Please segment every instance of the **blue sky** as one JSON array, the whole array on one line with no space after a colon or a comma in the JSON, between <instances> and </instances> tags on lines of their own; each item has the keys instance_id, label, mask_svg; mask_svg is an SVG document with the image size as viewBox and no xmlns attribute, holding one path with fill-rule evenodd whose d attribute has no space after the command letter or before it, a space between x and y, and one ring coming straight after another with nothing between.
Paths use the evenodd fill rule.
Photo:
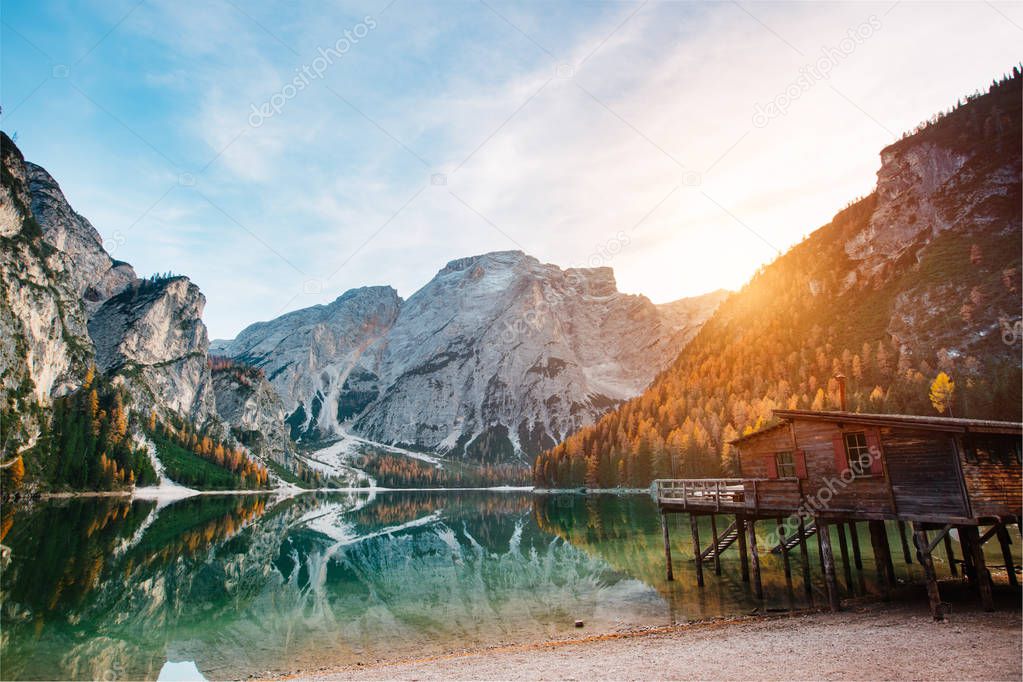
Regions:
<instances>
[{"instance_id":1,"label":"blue sky","mask_svg":"<svg viewBox=\"0 0 1023 682\"><path fill-rule=\"evenodd\" d=\"M613 266L621 289L660 302L743 283L755 270L873 187L880 149L906 130L1012 67L1022 57L1023 5L1002 3L929 5L907 2L827 4L628 2L441 2L266 3L237 0L65 2L5 1L0 28L0 123L29 159L49 169L75 207L98 228L115 257L131 262L142 275L169 270L189 275L207 295L206 321L212 337L230 337L249 323L334 298L350 287L391 283L407 298L450 259L493 250L518 249L562 266Z\"/></svg>"}]
</instances>

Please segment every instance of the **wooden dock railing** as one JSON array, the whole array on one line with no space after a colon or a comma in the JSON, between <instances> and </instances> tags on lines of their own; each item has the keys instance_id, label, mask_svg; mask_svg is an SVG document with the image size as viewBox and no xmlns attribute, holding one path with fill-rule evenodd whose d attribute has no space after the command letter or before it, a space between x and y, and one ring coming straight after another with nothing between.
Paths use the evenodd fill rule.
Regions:
<instances>
[{"instance_id":1,"label":"wooden dock railing","mask_svg":"<svg viewBox=\"0 0 1023 682\"><path fill-rule=\"evenodd\" d=\"M802 501L802 492L799 478L766 479L752 478L702 478L698 479L659 479L655 481L655 493L659 504L679 505L683 509L726 511L757 511L761 508L796 511Z\"/></svg>"}]
</instances>

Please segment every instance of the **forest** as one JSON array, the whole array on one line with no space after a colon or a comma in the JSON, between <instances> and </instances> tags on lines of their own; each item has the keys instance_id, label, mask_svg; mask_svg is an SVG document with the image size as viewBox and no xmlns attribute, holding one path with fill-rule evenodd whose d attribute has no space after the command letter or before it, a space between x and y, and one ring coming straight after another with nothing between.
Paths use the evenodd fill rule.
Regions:
<instances>
[{"instance_id":1,"label":"forest","mask_svg":"<svg viewBox=\"0 0 1023 682\"><path fill-rule=\"evenodd\" d=\"M54 399L50 419L42 421L42 430L36 443L18 463L4 471L5 483L16 489L27 471L34 479L42 481L54 488L105 491L157 483L157 478L147 452L130 437L131 416L126 405L128 400L123 391L90 368L87 372L81 388L74 392Z\"/></svg>"},{"instance_id":2,"label":"forest","mask_svg":"<svg viewBox=\"0 0 1023 682\"><path fill-rule=\"evenodd\" d=\"M530 472L528 468L514 464L473 466L450 462L446 462L440 467L430 463L410 457L380 452L364 458L365 464L361 467L365 472L376 480L378 486L392 488L483 487L505 485L529 485Z\"/></svg>"},{"instance_id":3,"label":"forest","mask_svg":"<svg viewBox=\"0 0 1023 682\"><path fill-rule=\"evenodd\" d=\"M741 290L727 299L673 364L660 374L646 391L537 457L532 475L536 487L646 487L655 478L731 475L737 473L731 441L771 422L773 409L839 410L837 374L848 377L848 409L858 412L936 414L931 388L942 372L952 390L940 403L941 413L964 417L1019 420L1021 403L1020 340L1009 320L1019 319L1021 261L1019 247L1020 197L1017 183L1014 195L990 199L983 208L993 219L942 232L920 250L901 255L888 269L872 279L849 278L857 266L844 251L847 241L866 230L878 200L876 193L852 203L829 223L760 271ZM965 104L919 128L916 135L947 144L971 140L975 152L961 171L967 182L981 183L994 168L1020 158L1020 77L1018 68L1011 77L993 84L989 94L970 98ZM920 319L911 320L912 339L898 339L890 331L897 302L919 301ZM911 144L916 137L907 137L892 147ZM1007 234L1000 226L1016 224Z\"/></svg>"},{"instance_id":4,"label":"forest","mask_svg":"<svg viewBox=\"0 0 1023 682\"><path fill-rule=\"evenodd\" d=\"M152 411L145 427L145 433L154 444L167 475L177 483L202 489L255 489L268 487L268 471L266 467L250 459L243 448L231 445L212 433L199 431L189 422L172 416L166 421L158 420L156 413Z\"/></svg>"}]
</instances>

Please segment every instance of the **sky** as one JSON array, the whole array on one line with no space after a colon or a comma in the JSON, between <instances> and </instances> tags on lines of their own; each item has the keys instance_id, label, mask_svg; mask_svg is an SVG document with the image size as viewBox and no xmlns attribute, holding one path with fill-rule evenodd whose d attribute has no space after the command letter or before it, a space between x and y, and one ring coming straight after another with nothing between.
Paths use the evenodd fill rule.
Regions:
<instances>
[{"instance_id":1,"label":"sky","mask_svg":"<svg viewBox=\"0 0 1023 682\"><path fill-rule=\"evenodd\" d=\"M664 302L721 288L737 289L755 272L874 187L880 150L923 121L1010 70L1023 57L1023 3L809 3L553 2L367 0L352 3L143 0L88 2L5 0L0 11L0 128L15 137L25 157L52 172L75 209L94 223L113 257L130 262L142 276L165 271L188 275L208 297L204 318L212 338L231 338L247 324L334 299L351 287L389 284L407 298L453 258L515 248L562 267L613 267L620 290Z\"/></svg>"}]
</instances>

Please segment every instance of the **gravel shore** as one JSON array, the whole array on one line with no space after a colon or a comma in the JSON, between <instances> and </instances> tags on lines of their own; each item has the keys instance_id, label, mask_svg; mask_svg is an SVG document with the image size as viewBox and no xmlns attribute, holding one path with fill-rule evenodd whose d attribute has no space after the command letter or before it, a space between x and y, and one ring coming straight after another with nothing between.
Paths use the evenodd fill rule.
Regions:
<instances>
[{"instance_id":1,"label":"gravel shore","mask_svg":"<svg viewBox=\"0 0 1023 682\"><path fill-rule=\"evenodd\" d=\"M946 679L961 680L1020 680L1023 643L1019 605L1010 603L989 614L972 605L958 604L948 623L934 623L923 604L853 606L838 614L824 613L705 622L646 631L597 636L578 640L503 647L436 658L327 670L307 671L291 677L315 680L535 680L544 679L591 680L616 679L652 680L669 679L784 680L801 679L858 680Z\"/></svg>"}]
</instances>

